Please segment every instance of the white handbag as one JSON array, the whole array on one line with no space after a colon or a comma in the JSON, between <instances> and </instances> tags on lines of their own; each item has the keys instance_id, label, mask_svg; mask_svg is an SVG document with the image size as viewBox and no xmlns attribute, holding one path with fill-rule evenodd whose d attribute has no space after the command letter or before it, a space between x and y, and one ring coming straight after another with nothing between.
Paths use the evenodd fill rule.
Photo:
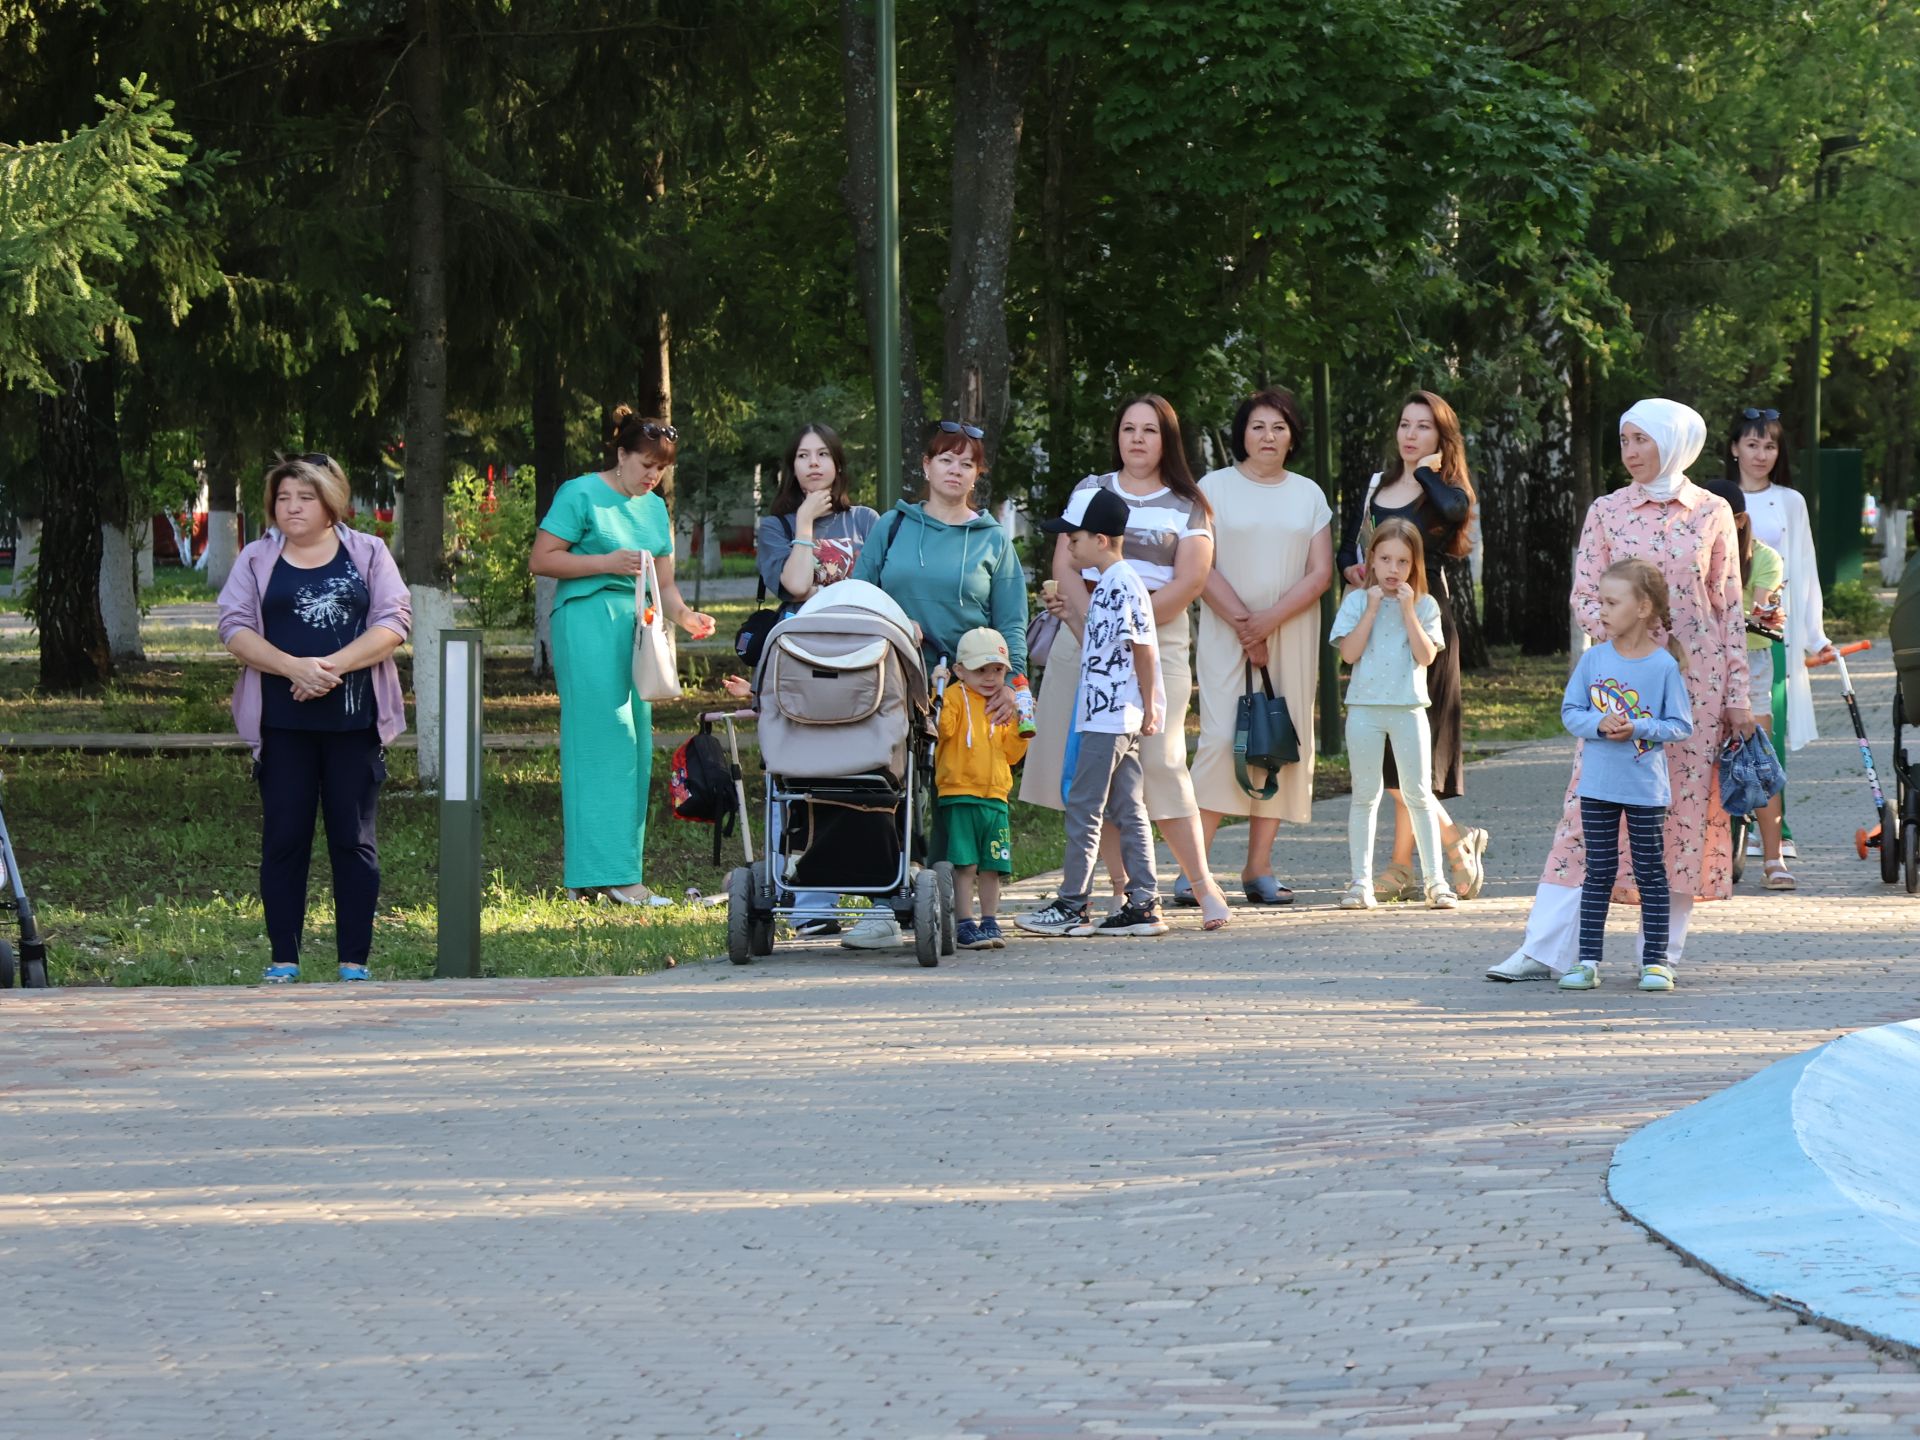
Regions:
<instances>
[{"instance_id":1,"label":"white handbag","mask_svg":"<svg viewBox=\"0 0 1920 1440\"><path fill-rule=\"evenodd\" d=\"M677 672L677 658L666 620L652 554L643 551L643 569L636 579L636 616L632 660L632 676L635 692L642 701L655 702L679 698L683 694Z\"/></svg>"}]
</instances>

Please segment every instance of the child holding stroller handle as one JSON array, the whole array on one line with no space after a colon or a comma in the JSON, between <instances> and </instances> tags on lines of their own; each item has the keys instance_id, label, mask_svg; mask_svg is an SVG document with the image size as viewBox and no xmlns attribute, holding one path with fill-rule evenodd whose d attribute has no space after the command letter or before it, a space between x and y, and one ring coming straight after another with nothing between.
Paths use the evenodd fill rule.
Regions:
<instances>
[{"instance_id":1,"label":"child holding stroller handle","mask_svg":"<svg viewBox=\"0 0 1920 1440\"><path fill-rule=\"evenodd\" d=\"M1165 698L1158 664L1156 631L1149 593L1121 552L1131 508L1112 490L1093 488L1074 492L1064 515L1044 523L1043 531L1068 536L1071 564L1100 573L1083 618L1067 617L1084 627L1075 722L1078 756L1070 755L1072 781L1066 799L1067 842L1063 880L1056 899L1040 911L1017 918L1019 929L1050 936L1139 936L1164 934L1168 928L1161 916L1150 828L1145 808L1141 741L1159 730L1165 719ZM1115 825L1127 878L1125 901L1097 924L1089 919L1087 907L1103 822ZM1048 608L1063 603L1053 594Z\"/></svg>"},{"instance_id":2,"label":"child holding stroller handle","mask_svg":"<svg viewBox=\"0 0 1920 1440\"><path fill-rule=\"evenodd\" d=\"M996 630L978 626L961 637L955 659L955 678L943 694L936 752L937 826L945 838L945 855L953 867L957 947L970 950L1005 948L996 913L1002 876L1011 874L1010 768L1024 757L1029 744L1018 723L994 722L989 706L1008 682L1009 654L1005 640ZM975 888L980 912L975 916Z\"/></svg>"}]
</instances>

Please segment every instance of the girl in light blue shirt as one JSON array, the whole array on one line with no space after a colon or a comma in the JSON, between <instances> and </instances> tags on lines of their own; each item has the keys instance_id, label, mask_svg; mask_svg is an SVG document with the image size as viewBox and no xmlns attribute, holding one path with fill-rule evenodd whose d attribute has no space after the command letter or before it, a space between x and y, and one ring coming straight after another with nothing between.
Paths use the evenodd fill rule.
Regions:
<instances>
[{"instance_id":1,"label":"girl in light blue shirt","mask_svg":"<svg viewBox=\"0 0 1920 1440\"><path fill-rule=\"evenodd\" d=\"M1366 587L1349 590L1338 611L1329 637L1352 668L1347 693L1347 741L1352 777L1349 840L1353 880L1339 903L1344 910L1375 908L1372 866L1378 808L1384 787L1383 762L1387 743L1392 744L1424 877L1428 908L1455 909L1458 898L1445 879L1439 823L1433 795L1427 668L1444 645L1441 611L1427 590L1421 531L1405 519L1389 518L1375 529L1366 555Z\"/></svg>"},{"instance_id":2,"label":"girl in light blue shirt","mask_svg":"<svg viewBox=\"0 0 1920 1440\"><path fill-rule=\"evenodd\" d=\"M1579 962L1558 981L1561 989L1586 990L1598 987L1606 918L1619 865L1620 837L1624 822L1642 905L1641 990L1672 991L1676 980L1668 956L1670 893L1664 853L1664 825L1672 791L1664 745L1689 738L1694 726L1683 671L1685 653L1674 634L1669 587L1660 569L1637 556L1613 563L1602 575L1598 588L1600 611L1609 638L1586 651L1573 671L1563 698L1563 725L1582 742L1578 785L1585 859L1579 927ZM1655 625L1668 637L1664 647L1651 634Z\"/></svg>"}]
</instances>

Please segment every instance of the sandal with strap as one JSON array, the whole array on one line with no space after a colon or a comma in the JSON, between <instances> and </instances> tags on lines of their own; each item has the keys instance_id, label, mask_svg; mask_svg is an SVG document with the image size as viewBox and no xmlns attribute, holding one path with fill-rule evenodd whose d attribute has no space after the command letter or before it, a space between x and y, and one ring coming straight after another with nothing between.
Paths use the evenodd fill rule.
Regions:
<instances>
[{"instance_id":1,"label":"sandal with strap","mask_svg":"<svg viewBox=\"0 0 1920 1440\"><path fill-rule=\"evenodd\" d=\"M1772 890L1790 891L1797 889L1797 879L1787 868L1783 860L1773 859L1762 862L1765 875L1765 888Z\"/></svg>"},{"instance_id":2,"label":"sandal with strap","mask_svg":"<svg viewBox=\"0 0 1920 1440\"><path fill-rule=\"evenodd\" d=\"M1486 879L1484 858L1490 836L1484 828L1469 828L1455 844L1446 851L1446 863L1452 888L1461 900L1473 900L1484 890Z\"/></svg>"},{"instance_id":3,"label":"sandal with strap","mask_svg":"<svg viewBox=\"0 0 1920 1440\"><path fill-rule=\"evenodd\" d=\"M1229 910L1225 895L1216 890L1214 894L1201 897L1198 901L1203 917L1202 930L1209 932L1216 932L1226 927L1229 921Z\"/></svg>"},{"instance_id":4,"label":"sandal with strap","mask_svg":"<svg viewBox=\"0 0 1920 1440\"><path fill-rule=\"evenodd\" d=\"M1411 865L1395 862L1387 865L1378 872L1373 881L1373 894L1378 901L1396 901L1411 898L1423 892Z\"/></svg>"},{"instance_id":5,"label":"sandal with strap","mask_svg":"<svg viewBox=\"0 0 1920 1440\"><path fill-rule=\"evenodd\" d=\"M1280 885L1272 874L1248 877L1242 877L1243 891L1249 904L1259 906L1283 906L1293 903L1294 893L1290 888Z\"/></svg>"}]
</instances>

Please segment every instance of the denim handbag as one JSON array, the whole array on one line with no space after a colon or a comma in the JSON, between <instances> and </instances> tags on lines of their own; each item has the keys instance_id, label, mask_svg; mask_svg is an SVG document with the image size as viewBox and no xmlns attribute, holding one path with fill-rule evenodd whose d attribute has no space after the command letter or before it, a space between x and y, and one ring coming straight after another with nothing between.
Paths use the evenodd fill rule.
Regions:
<instances>
[{"instance_id":1,"label":"denim handbag","mask_svg":"<svg viewBox=\"0 0 1920 1440\"><path fill-rule=\"evenodd\" d=\"M1245 663L1245 691L1238 701L1234 742L1235 777L1244 791L1255 800L1271 800L1278 791L1278 771L1300 759L1298 738L1285 698L1274 695L1269 671L1263 666L1260 672L1260 690L1256 692L1251 662ZM1249 764L1268 771L1264 789L1255 789L1248 776Z\"/></svg>"},{"instance_id":2,"label":"denim handbag","mask_svg":"<svg viewBox=\"0 0 1920 1440\"><path fill-rule=\"evenodd\" d=\"M1719 780L1722 805L1729 816L1749 815L1761 808L1784 789L1784 772L1765 732L1756 728L1747 741L1731 735L1722 743L1719 753Z\"/></svg>"}]
</instances>

